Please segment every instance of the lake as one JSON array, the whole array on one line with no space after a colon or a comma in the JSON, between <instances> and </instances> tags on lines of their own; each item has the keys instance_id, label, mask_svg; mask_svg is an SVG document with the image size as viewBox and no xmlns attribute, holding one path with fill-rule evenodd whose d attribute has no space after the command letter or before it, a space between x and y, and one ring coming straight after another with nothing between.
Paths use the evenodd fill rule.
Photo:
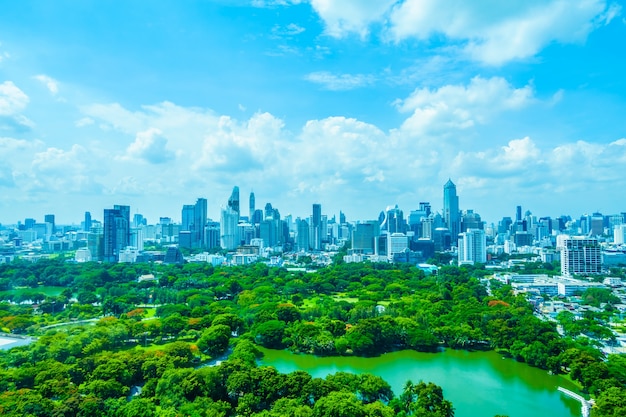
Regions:
<instances>
[{"instance_id":1,"label":"lake","mask_svg":"<svg viewBox=\"0 0 626 417\"><path fill-rule=\"evenodd\" d=\"M443 388L445 398L453 402L456 417L493 417L498 414L514 417L536 417L540 416L563 417L581 417L581 404L557 391L558 385L578 393L576 386L562 376L550 375L545 371L505 358L493 351L475 352L448 349L439 353L422 353L409 350L389 353L374 358L348 357L320 357L296 354L286 351L261 349L266 356L260 361L262 365L271 365L285 374L299 369L321 378L339 371L358 373L369 373L380 376L388 382L396 395L400 394L405 383L409 379L415 383L420 381L433 382Z\"/></svg>"}]
</instances>

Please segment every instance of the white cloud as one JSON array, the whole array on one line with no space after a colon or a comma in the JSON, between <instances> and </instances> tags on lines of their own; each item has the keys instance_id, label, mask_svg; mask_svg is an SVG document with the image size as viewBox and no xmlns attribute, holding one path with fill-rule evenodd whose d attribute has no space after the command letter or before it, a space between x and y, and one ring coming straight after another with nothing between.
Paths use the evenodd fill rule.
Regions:
<instances>
[{"instance_id":1,"label":"white cloud","mask_svg":"<svg viewBox=\"0 0 626 417\"><path fill-rule=\"evenodd\" d=\"M33 77L35 79L45 85L51 94L56 95L58 92L58 81L57 81L50 77L46 75L41 74Z\"/></svg>"},{"instance_id":2,"label":"white cloud","mask_svg":"<svg viewBox=\"0 0 626 417\"><path fill-rule=\"evenodd\" d=\"M513 176L518 176L520 172L524 172L524 178L528 181L527 168L532 167L535 174L539 166L545 168L546 161L542 157L542 153L536 145L529 137L520 139L515 139L508 142L508 144L496 149L489 149L477 151L459 151L452 164L452 168L457 175L488 178L501 178L508 175Z\"/></svg>"},{"instance_id":3,"label":"white cloud","mask_svg":"<svg viewBox=\"0 0 626 417\"><path fill-rule=\"evenodd\" d=\"M17 114L26 108L29 101L29 97L11 81L6 81L0 85L0 116L11 116Z\"/></svg>"},{"instance_id":4,"label":"white cloud","mask_svg":"<svg viewBox=\"0 0 626 417\"><path fill-rule=\"evenodd\" d=\"M396 3L396 0L378 0L374 1L362 0L344 0L340 1L332 0L311 0L311 5L323 20L326 26L325 30L327 34L336 37L341 37L351 33L356 33L362 37L368 36L370 24L383 20L386 14L390 11L390 7Z\"/></svg>"},{"instance_id":5,"label":"white cloud","mask_svg":"<svg viewBox=\"0 0 626 417\"><path fill-rule=\"evenodd\" d=\"M77 127L83 127L87 126L92 125L94 124L94 120L92 118L88 117L84 117L80 119L76 121L75 121L74 125Z\"/></svg>"},{"instance_id":6,"label":"white cloud","mask_svg":"<svg viewBox=\"0 0 626 417\"><path fill-rule=\"evenodd\" d=\"M292 37L297 35L303 33L306 29L294 23L292 23L285 26L275 25L271 31L273 36L280 37Z\"/></svg>"},{"instance_id":7,"label":"white cloud","mask_svg":"<svg viewBox=\"0 0 626 417\"><path fill-rule=\"evenodd\" d=\"M26 173L20 178L24 188L31 192L86 193L97 193L101 191L101 187L96 178L107 171L103 164L93 163L103 157L80 145L75 144L68 150L51 147L43 151L34 154L31 166L31 171Z\"/></svg>"},{"instance_id":8,"label":"white cloud","mask_svg":"<svg viewBox=\"0 0 626 417\"><path fill-rule=\"evenodd\" d=\"M494 115L506 110L513 110L523 108L534 101L534 91L531 85L527 85L521 88L515 88L503 78L495 77L487 79L480 77L474 77L468 85L446 85L437 89L421 88L417 89L407 98L396 103L398 109L402 112L413 112L403 124L401 129L411 131L415 134L437 131L448 131L452 129L466 129L478 124L484 124Z\"/></svg>"},{"instance_id":9,"label":"white cloud","mask_svg":"<svg viewBox=\"0 0 626 417\"><path fill-rule=\"evenodd\" d=\"M513 60L532 57L552 42L567 43L584 42L589 33L620 15L621 7L615 4L608 5L606 0L531 0L520 2L510 2L443 0L370 1L366 0L335 1L329 0L312 0L311 4L325 23L327 33L338 38L350 33L366 36L373 25L382 26L382 36L397 42L412 38L424 41L443 35L448 41L456 43L462 54L467 58L491 65L500 65Z\"/></svg>"},{"instance_id":10,"label":"white cloud","mask_svg":"<svg viewBox=\"0 0 626 417\"><path fill-rule=\"evenodd\" d=\"M193 168L200 171L215 170L230 172L242 172L257 171L264 168L268 170L263 174L267 176L274 166L278 165L283 141L284 122L268 113L256 113L245 124L226 116L220 117L216 126L209 132L204 137L200 156L194 158Z\"/></svg>"},{"instance_id":11,"label":"white cloud","mask_svg":"<svg viewBox=\"0 0 626 417\"><path fill-rule=\"evenodd\" d=\"M306 121L298 132L290 132L280 118L263 111L243 119L217 114L207 109L182 107L168 102L142 106L137 110L127 109L118 104L89 106L85 115L96 125L103 123L111 129L105 134L110 140L76 148L21 152L35 160L30 170L20 170L17 164L10 167L15 186L35 191L56 186L45 179L62 178L60 184L71 189L99 190L108 195L118 194L141 200L147 198L148 190L183 200L191 195L210 197L210 207L216 208L223 204L233 185L254 188L259 198L266 198L282 210L297 210L315 201L359 211L359 216L373 216L387 205L399 203L407 211L416 201L431 200L436 210L443 183L450 177L458 184L464 208L475 208L480 214L491 215L505 205L513 207L520 201L537 201L536 195L544 192L559 198L573 193L568 185L555 189L557 184L580 184L579 172L589 172L589 184L599 190L611 183L624 185L617 167L626 166L626 139L609 144L569 143L548 146L523 134L514 139L490 131L478 140L465 140L482 134L493 120L506 116L505 112L519 111L539 102L531 85L516 87L500 77L485 78L477 77L467 83L418 89L396 105L407 117L400 128L384 131L378 126L355 119L338 116ZM70 181L66 178L85 174L94 181ZM79 160L100 168L95 172L76 164ZM159 164L158 169L137 162L137 159ZM10 142L13 147L26 145L22 142ZM179 211L180 200L176 207L164 213ZM498 201L486 200L498 194ZM5 171L2 178L7 181L8 175Z\"/></svg>"},{"instance_id":12,"label":"white cloud","mask_svg":"<svg viewBox=\"0 0 626 417\"><path fill-rule=\"evenodd\" d=\"M264 8L282 6L288 6L301 4L303 0L252 0L252 6L255 7Z\"/></svg>"},{"instance_id":13,"label":"white cloud","mask_svg":"<svg viewBox=\"0 0 626 417\"><path fill-rule=\"evenodd\" d=\"M337 75L324 71L316 72L308 74L305 78L306 80L320 85L329 90L336 91L342 91L349 90L371 85L375 82L375 77L371 75L359 74L341 74Z\"/></svg>"},{"instance_id":14,"label":"white cloud","mask_svg":"<svg viewBox=\"0 0 626 417\"><path fill-rule=\"evenodd\" d=\"M151 128L144 131L138 132L134 142L129 145L125 158L138 159L154 164L158 164L167 162L174 158L173 152L167 149L168 140L159 129Z\"/></svg>"}]
</instances>

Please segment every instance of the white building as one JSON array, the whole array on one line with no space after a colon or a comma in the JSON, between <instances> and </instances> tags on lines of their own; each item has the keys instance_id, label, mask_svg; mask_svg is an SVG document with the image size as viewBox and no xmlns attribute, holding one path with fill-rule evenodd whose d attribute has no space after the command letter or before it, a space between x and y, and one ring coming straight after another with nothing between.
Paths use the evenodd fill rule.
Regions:
<instances>
[{"instance_id":1,"label":"white building","mask_svg":"<svg viewBox=\"0 0 626 417\"><path fill-rule=\"evenodd\" d=\"M625 244L626 242L626 224L619 224L614 227L614 243L617 244Z\"/></svg>"},{"instance_id":2,"label":"white building","mask_svg":"<svg viewBox=\"0 0 626 417\"><path fill-rule=\"evenodd\" d=\"M234 250L238 245L238 229L237 229L239 218L239 213L228 206L227 208L221 210L220 229L221 234L220 239L222 248L228 250Z\"/></svg>"},{"instance_id":3,"label":"white building","mask_svg":"<svg viewBox=\"0 0 626 417\"><path fill-rule=\"evenodd\" d=\"M458 263L463 264L486 263L487 258L486 247L486 236L484 230L476 229L469 229L465 232L459 234L458 245Z\"/></svg>"},{"instance_id":4,"label":"white building","mask_svg":"<svg viewBox=\"0 0 626 417\"><path fill-rule=\"evenodd\" d=\"M565 276L571 276L575 274L596 274L601 272L602 259L600 246L596 238L590 238L583 236L574 236L563 239L563 247L561 250L561 273Z\"/></svg>"},{"instance_id":5,"label":"white building","mask_svg":"<svg viewBox=\"0 0 626 417\"><path fill-rule=\"evenodd\" d=\"M408 248L408 238L406 234L400 233L393 233L388 236L387 242L388 244L387 256L389 260L393 260L395 254L404 253Z\"/></svg>"},{"instance_id":6,"label":"white building","mask_svg":"<svg viewBox=\"0 0 626 417\"><path fill-rule=\"evenodd\" d=\"M90 250L87 248L80 248L76 250L75 257L75 261L79 263L89 262L92 260L92 256Z\"/></svg>"}]
</instances>

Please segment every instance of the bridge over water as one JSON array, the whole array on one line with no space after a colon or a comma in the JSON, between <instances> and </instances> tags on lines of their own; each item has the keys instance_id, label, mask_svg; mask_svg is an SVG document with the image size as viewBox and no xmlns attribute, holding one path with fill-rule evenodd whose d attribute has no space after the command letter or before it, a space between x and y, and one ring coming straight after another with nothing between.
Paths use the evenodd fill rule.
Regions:
<instances>
[{"instance_id":1,"label":"bridge over water","mask_svg":"<svg viewBox=\"0 0 626 417\"><path fill-rule=\"evenodd\" d=\"M562 387L558 387L558 390L563 393L570 397L575 399L581 403L581 409L582 417L589 417L590 413L590 409L593 404L593 400L588 401L580 395L573 392L567 389Z\"/></svg>"}]
</instances>

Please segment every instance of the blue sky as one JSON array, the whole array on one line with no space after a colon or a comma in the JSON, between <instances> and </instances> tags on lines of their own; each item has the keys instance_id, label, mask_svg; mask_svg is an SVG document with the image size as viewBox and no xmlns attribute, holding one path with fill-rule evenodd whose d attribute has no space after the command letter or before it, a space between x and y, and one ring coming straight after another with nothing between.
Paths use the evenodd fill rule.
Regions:
<instances>
[{"instance_id":1,"label":"blue sky","mask_svg":"<svg viewBox=\"0 0 626 417\"><path fill-rule=\"evenodd\" d=\"M597 0L528 0L522 1L396 0L215 0L174 2L120 1L24 1L4 3L0 23L0 222L9 223L54 212L61 223L79 222L85 210L100 219L103 208L126 203L153 222L165 215L179 221L182 204L191 204L200 196L208 199L210 217L217 218L234 185L239 185L244 202L250 190L255 190L257 206L270 202L284 215L307 216L317 201L330 216L344 210L349 220L375 218L386 206L398 204L406 212L429 200L436 211L442 208L442 187L449 177L456 183L462 209L473 209L490 222L513 215L517 204L539 216L578 215L598 211L608 214L626 211L626 13L621 2Z\"/></svg>"}]
</instances>

